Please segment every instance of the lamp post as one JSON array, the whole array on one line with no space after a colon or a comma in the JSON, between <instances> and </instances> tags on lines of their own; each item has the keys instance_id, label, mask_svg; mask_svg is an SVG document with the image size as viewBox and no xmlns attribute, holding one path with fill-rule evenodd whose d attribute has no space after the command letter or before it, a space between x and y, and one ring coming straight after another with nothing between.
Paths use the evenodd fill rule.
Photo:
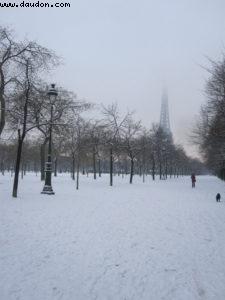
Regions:
<instances>
[{"instance_id":1,"label":"lamp post","mask_svg":"<svg viewBox=\"0 0 225 300\"><path fill-rule=\"evenodd\" d=\"M48 153L48 157L47 161L45 165L45 184L42 192L40 193L45 194L51 195L55 194L52 188L51 180L52 174L52 137L53 109L53 105L55 101L58 94L55 88L55 84L51 84L51 88L49 90L47 94L49 96L51 109L50 114L49 136Z\"/></svg>"}]
</instances>

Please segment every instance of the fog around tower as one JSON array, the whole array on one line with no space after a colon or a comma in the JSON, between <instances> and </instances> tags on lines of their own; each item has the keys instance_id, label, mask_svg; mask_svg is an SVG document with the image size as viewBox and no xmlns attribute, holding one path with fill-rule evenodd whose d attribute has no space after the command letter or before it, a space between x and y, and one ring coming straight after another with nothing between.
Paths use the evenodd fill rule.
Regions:
<instances>
[{"instance_id":1,"label":"fog around tower","mask_svg":"<svg viewBox=\"0 0 225 300\"><path fill-rule=\"evenodd\" d=\"M150 127L152 122L159 122L162 92L165 82L167 87L171 131L176 142L183 144L189 155L197 156L196 149L190 145L189 136L201 105L205 100L203 92L205 79L209 76L203 66L208 67L208 57L217 60L224 49L225 31L225 2L221 0L208 1L204 0L140 1L98 0L94 1L79 0L70 2L71 8L34 8L0 9L1 25L14 27L16 35L22 38L26 36L52 49L63 58L63 65L55 72L54 77L56 83L74 91L82 98L107 105L116 100L123 111L128 109L136 111L136 117L141 120L145 126Z\"/></svg>"}]
</instances>

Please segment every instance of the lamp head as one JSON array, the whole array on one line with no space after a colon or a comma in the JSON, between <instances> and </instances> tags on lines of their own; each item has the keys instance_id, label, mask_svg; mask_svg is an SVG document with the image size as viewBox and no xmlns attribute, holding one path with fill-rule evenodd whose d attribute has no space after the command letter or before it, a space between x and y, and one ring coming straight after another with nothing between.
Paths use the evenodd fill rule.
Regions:
<instances>
[{"instance_id":1,"label":"lamp head","mask_svg":"<svg viewBox=\"0 0 225 300\"><path fill-rule=\"evenodd\" d=\"M47 94L49 96L55 96L55 98L58 94L57 90L55 88L55 84L51 84L51 86Z\"/></svg>"}]
</instances>

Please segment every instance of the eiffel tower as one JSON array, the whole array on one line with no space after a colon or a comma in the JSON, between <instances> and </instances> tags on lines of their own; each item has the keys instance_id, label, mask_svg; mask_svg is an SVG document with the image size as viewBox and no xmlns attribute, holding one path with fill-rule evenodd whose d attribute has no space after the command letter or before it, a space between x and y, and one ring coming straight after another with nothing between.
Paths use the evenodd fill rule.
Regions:
<instances>
[{"instance_id":1,"label":"eiffel tower","mask_svg":"<svg viewBox=\"0 0 225 300\"><path fill-rule=\"evenodd\" d=\"M168 103L168 96L167 91L168 90L164 89L162 94L161 105L160 122L160 126L166 134L167 133L172 139L172 134L170 128L169 110Z\"/></svg>"}]
</instances>

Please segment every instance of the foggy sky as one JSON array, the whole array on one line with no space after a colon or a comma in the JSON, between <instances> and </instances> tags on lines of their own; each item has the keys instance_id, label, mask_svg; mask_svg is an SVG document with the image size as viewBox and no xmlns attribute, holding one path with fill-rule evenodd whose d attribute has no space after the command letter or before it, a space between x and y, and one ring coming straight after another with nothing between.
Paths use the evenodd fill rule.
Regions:
<instances>
[{"instance_id":1,"label":"foggy sky","mask_svg":"<svg viewBox=\"0 0 225 300\"><path fill-rule=\"evenodd\" d=\"M64 64L53 73L51 80L77 93L79 97L99 103L108 104L117 101L123 112L128 108L136 111L136 117L142 120L145 126L150 127L152 122L159 122L162 89L166 85L168 92L171 128L176 142L182 143L190 155L196 155L195 150L188 143L188 135L201 105L205 99L203 93L205 79L209 76L201 66L208 66L207 56L213 59L219 59L224 48L225 36L225 0L154 0L71 0L71 8L0 8L0 25L13 27L19 39L26 37L54 50L57 54L63 57Z\"/></svg>"}]
</instances>

